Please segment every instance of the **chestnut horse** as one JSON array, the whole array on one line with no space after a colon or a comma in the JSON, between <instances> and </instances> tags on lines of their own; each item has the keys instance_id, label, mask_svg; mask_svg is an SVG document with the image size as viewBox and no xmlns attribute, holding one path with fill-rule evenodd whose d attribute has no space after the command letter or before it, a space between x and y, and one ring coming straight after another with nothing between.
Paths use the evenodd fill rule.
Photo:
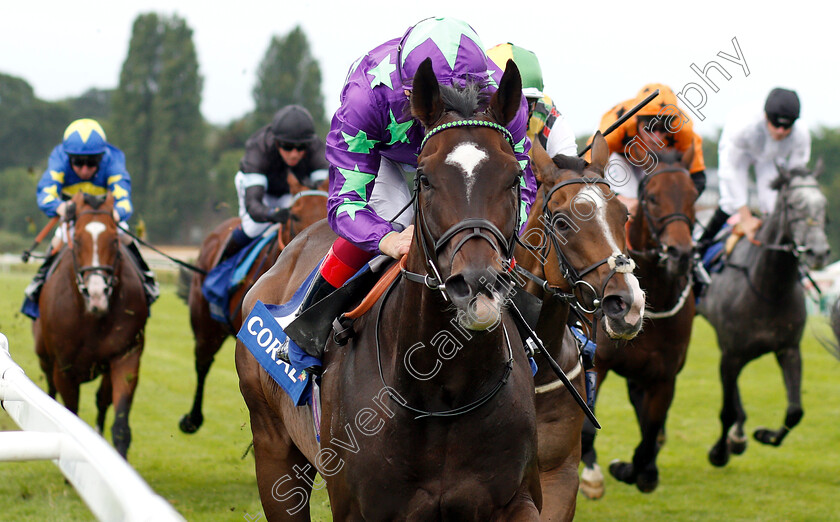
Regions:
<instances>
[{"instance_id":1,"label":"chestnut horse","mask_svg":"<svg viewBox=\"0 0 840 522\"><path fill-rule=\"evenodd\" d=\"M598 133L593 142L592 164L579 158L559 155L551 159L537 141L531 152L541 186L516 252L518 266L527 270L533 275L527 287L530 292L542 298L542 306L536 330L550 355L558 362L581 395L585 397L584 377L578 345L566 326L571 310L579 320L596 315L605 322L606 329L615 339L632 339L641 329L644 306L644 296L626 255L625 226L627 219L626 209L614 196L603 176L609 153L605 139ZM575 513L578 484L582 427L585 415L568 390L546 364L541 364L535 377L540 477L544 502L540 520L550 521L571 520Z\"/></svg>"},{"instance_id":2,"label":"chestnut horse","mask_svg":"<svg viewBox=\"0 0 840 522\"><path fill-rule=\"evenodd\" d=\"M309 520L308 499L317 470L326 481L334 520L538 520L541 503L532 374L524 348L510 316L502 308L510 287L495 284L501 274L498 257L510 261L518 226L521 171L504 125L514 118L522 100L520 75L511 60L485 111L473 85L464 89L439 86L428 58L414 76L410 101L412 113L427 131L419 153L414 204L414 235L402 273L368 313L355 320L355 336L343 347L330 340L325 351L321 390L320 442L316 439L310 408L296 407L241 342L237 342L236 360L241 392L250 411L259 491L267 520ZM336 236L325 223L310 227L286 248L273 268L246 295L243 316L258 302L285 303L328 251ZM463 164L452 157L480 157L466 177Z\"/></svg>"},{"instance_id":3,"label":"chestnut horse","mask_svg":"<svg viewBox=\"0 0 840 522\"><path fill-rule=\"evenodd\" d=\"M47 381L49 395L54 398L58 392L68 410L78 413L80 385L103 375L97 394L97 428L102 434L108 407L113 403L115 407L112 437L115 448L125 458L131 441L128 416L138 381L140 357L144 347L144 331L149 312L139 271L132 265L131 254L120 243L117 224L113 216L113 195L92 196L79 192L72 199L64 220L70 232L68 243L60 252L39 296L40 317L33 322L35 348Z\"/></svg>"},{"instance_id":4,"label":"chestnut horse","mask_svg":"<svg viewBox=\"0 0 840 522\"><path fill-rule=\"evenodd\" d=\"M741 401L737 380L747 363L767 353L773 353L781 369L788 402L782 426L775 430L759 427L752 436L763 444L778 446L800 421L804 413L801 401L801 361L800 344L807 318L804 291L801 283L802 269L821 268L830 254L825 232L825 212L827 203L817 180L822 170L820 161L814 171L803 167L790 170L781 167L771 187L778 192L773 212L766 218L752 241L740 241L728 257L722 271L712 275L712 282L700 302L699 310L715 329L721 353L720 374L722 389L722 404L720 414L721 434L707 455L711 464L721 467L727 464L731 454L741 455L748 444L743 428L747 417Z\"/></svg>"},{"instance_id":5,"label":"chestnut horse","mask_svg":"<svg viewBox=\"0 0 840 522\"><path fill-rule=\"evenodd\" d=\"M326 217L326 203L328 184L327 179L315 190L310 190L298 181L292 173L287 178L293 198L288 219L283 224L277 241L271 241L263 247L242 283L230 297L229 314L232 324L224 324L212 319L208 302L202 292L205 275L195 272L191 278L188 299L191 326L194 334L195 344L194 351L197 382L192 409L179 422L180 431L188 434L195 433L201 426L204 420L202 408L205 382L214 359L227 337L236 333L241 325L240 310L244 296L258 278L272 266L283 248L303 229ZM234 217L227 220L215 228L202 243L197 266L208 272L218 263L222 249L231 233L240 224L240 217Z\"/></svg>"},{"instance_id":6,"label":"chestnut horse","mask_svg":"<svg viewBox=\"0 0 840 522\"><path fill-rule=\"evenodd\" d=\"M668 150L660 154L657 166L642 179L639 188L639 203L628 232L630 252L636 266L636 272L646 293L646 323L643 331L633 341L615 342L604 329L598 332L595 364L598 386L602 384L609 370L626 378L629 397L635 411L642 438L630 462L613 461L608 469L617 480L636 485L641 492L651 492L658 486L658 471L656 457L664 441L666 417L674 395L677 375L685 363L694 317L694 299L692 291L692 277L694 246L691 234L695 221L694 204L698 194L687 169L694 155L690 148L681 158L676 152ZM587 425L583 439L584 470L581 490L589 498L599 498L603 493L603 476L597 463L594 447L594 431Z\"/></svg>"}]
</instances>

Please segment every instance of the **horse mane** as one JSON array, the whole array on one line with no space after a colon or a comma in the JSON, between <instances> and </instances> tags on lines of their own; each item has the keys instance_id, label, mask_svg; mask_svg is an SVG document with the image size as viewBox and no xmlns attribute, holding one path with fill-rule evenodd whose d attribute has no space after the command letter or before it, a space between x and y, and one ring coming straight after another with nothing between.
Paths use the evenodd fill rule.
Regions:
<instances>
[{"instance_id":1,"label":"horse mane","mask_svg":"<svg viewBox=\"0 0 840 522\"><path fill-rule=\"evenodd\" d=\"M486 83L467 83L464 87L440 85L441 98L446 110L456 112L465 118L469 118L481 108L486 107L490 98L489 94L484 90Z\"/></svg>"},{"instance_id":2,"label":"horse mane","mask_svg":"<svg viewBox=\"0 0 840 522\"><path fill-rule=\"evenodd\" d=\"M812 171L806 167L800 166L784 171L780 170L779 174L769 186L774 190L779 190L790 183L793 179L798 177L803 178L814 175Z\"/></svg>"},{"instance_id":3,"label":"horse mane","mask_svg":"<svg viewBox=\"0 0 840 522\"><path fill-rule=\"evenodd\" d=\"M93 195L86 193L84 193L83 197L83 201L94 209L97 209L105 202L106 198L105 196L101 196Z\"/></svg>"},{"instance_id":4,"label":"horse mane","mask_svg":"<svg viewBox=\"0 0 840 522\"><path fill-rule=\"evenodd\" d=\"M669 148L657 154L659 159L662 164L667 164L680 163L682 158L682 153L681 153L675 149Z\"/></svg>"}]
</instances>

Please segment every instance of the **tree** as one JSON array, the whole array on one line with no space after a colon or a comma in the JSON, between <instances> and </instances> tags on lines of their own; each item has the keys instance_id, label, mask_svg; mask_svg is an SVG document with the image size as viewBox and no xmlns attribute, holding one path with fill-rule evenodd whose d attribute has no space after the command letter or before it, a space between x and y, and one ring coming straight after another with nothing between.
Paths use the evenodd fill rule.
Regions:
<instances>
[{"instance_id":1,"label":"tree","mask_svg":"<svg viewBox=\"0 0 840 522\"><path fill-rule=\"evenodd\" d=\"M68 123L69 111L66 104L45 102L35 97L32 87L22 79L0 73L0 122L4 122L0 127L0 170L13 166L21 166L32 167L38 165L46 165L46 160L52 148L61 141L62 132Z\"/></svg>"},{"instance_id":2,"label":"tree","mask_svg":"<svg viewBox=\"0 0 840 522\"><path fill-rule=\"evenodd\" d=\"M136 214L145 220L152 240L192 240L196 234L190 232L191 224L200 223L202 207L207 191L207 167L203 120L200 111L202 80L192 39L192 31L180 17L165 18L152 13L139 16L135 21L128 55L122 69L119 87L113 98L114 126L119 142L115 143L126 152L129 171L132 175L133 195Z\"/></svg>"},{"instance_id":3,"label":"tree","mask_svg":"<svg viewBox=\"0 0 840 522\"><path fill-rule=\"evenodd\" d=\"M298 104L307 108L313 116L318 134L325 137L329 125L325 117L324 100L321 90L321 73L319 64L312 56L307 39L301 27L297 26L284 37L273 37L259 67L257 83L253 91L256 108L254 114L257 127L263 125L271 120L276 111L289 104Z\"/></svg>"}]
</instances>

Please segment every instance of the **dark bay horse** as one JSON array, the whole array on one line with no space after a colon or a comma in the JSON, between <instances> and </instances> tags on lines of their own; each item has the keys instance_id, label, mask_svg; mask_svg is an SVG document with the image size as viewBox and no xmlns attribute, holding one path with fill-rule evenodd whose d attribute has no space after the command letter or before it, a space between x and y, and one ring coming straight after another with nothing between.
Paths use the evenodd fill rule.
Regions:
<instances>
[{"instance_id":1,"label":"dark bay horse","mask_svg":"<svg viewBox=\"0 0 840 522\"><path fill-rule=\"evenodd\" d=\"M202 408L205 382L214 359L227 337L236 333L241 326L240 310L244 296L258 278L273 265L283 247L305 228L326 217L326 204L328 184L327 179L315 190L310 190L298 181L292 173L287 178L293 198L288 219L283 224L277 241L271 241L263 247L242 283L231 296L229 310L232 324L227 325L215 320L211 316L208 302L202 292L205 275L195 272L191 278L188 299L191 326L194 334L195 344L194 351L197 382L192 409L179 422L180 429L185 433L195 433L201 426L204 420ZM234 217L227 220L215 228L203 241L196 266L208 271L218 263L221 251L231 233L240 223L240 217Z\"/></svg>"},{"instance_id":2,"label":"dark bay horse","mask_svg":"<svg viewBox=\"0 0 840 522\"><path fill-rule=\"evenodd\" d=\"M79 191L72 199L64 221L71 234L55 262L53 271L44 284L39 300L40 317L33 322L35 348L47 381L49 395L54 398L58 392L67 408L74 413L78 412L80 384L90 381L102 374L102 379L97 394L97 428L102 434L108 406L115 405L115 418L112 428L113 443L120 454L125 458L131 441L131 432L128 422L129 411L138 381L140 359L144 346L144 331L149 312L140 276L131 259L131 254L120 243L117 224L113 216L113 196L109 193L106 197L85 195Z\"/></svg>"},{"instance_id":3,"label":"dark bay horse","mask_svg":"<svg viewBox=\"0 0 840 522\"><path fill-rule=\"evenodd\" d=\"M642 332L630 342L612 340L605 329L598 332L595 362L598 387L602 384L608 372L613 371L626 379L629 398L633 406L641 432L641 439L630 462L613 461L608 469L617 480L636 485L641 492L652 492L658 485L657 455L664 440L666 417L674 396L677 375L685 363L694 317L694 299L692 293L692 265L694 249L691 233L695 221L694 204L698 194L687 169L694 155L690 148L681 158L673 151L665 151L658 155L658 165L642 179L639 188L639 203L628 232L629 249L636 266L636 273L646 294L645 326ZM594 430L586 428L583 439L583 456L584 466L581 491L589 498L598 498L603 495L603 477L597 464L594 446Z\"/></svg>"},{"instance_id":4,"label":"dark bay horse","mask_svg":"<svg viewBox=\"0 0 840 522\"><path fill-rule=\"evenodd\" d=\"M527 290L542 298L542 308L536 330L548 351L575 385L581 395L585 398L584 375L577 343L565 326L572 308L582 317L597 313L607 324L607 329L616 339L630 339L640 332L645 305L643 294L626 255L625 224L627 220L626 208L613 195L603 176L609 153L606 142L598 132L594 141L591 165L578 158L559 155L551 159L537 141L532 151L536 174L541 186L516 252L517 264L547 284L529 281ZM578 474L584 413L548 365L541 362L535 378L539 465L544 504L540 520L551 521L570 520L574 517L579 480ZM594 299L600 299L600 306L593 305Z\"/></svg>"},{"instance_id":5,"label":"dark bay horse","mask_svg":"<svg viewBox=\"0 0 840 522\"><path fill-rule=\"evenodd\" d=\"M800 392L801 380L800 343L806 320L805 297L801 282L801 267L818 268L825 263L829 250L824 228L826 200L820 190L817 179L822 169L821 164L813 172L804 168L789 170L779 167L779 175L771 187L778 191L774 210L764 221L752 242L742 239L734 248L721 272L712 276L712 282L700 302L699 310L715 328L721 353L720 373L722 384L721 435L709 452L709 461L716 466L725 466L731 453L739 455L745 451L747 442L743 429L746 417L737 386L738 376L747 363L767 353L774 354L782 370L788 405L783 424L777 431L758 427L753 436L761 443L778 446L803 417Z\"/></svg>"},{"instance_id":6,"label":"dark bay horse","mask_svg":"<svg viewBox=\"0 0 840 522\"><path fill-rule=\"evenodd\" d=\"M346 346L327 344L322 377L320 443L316 440L310 408L297 408L240 341L235 352L241 391L250 412L259 490L267 520L309 520L308 498L317 469L327 486L334 520L538 520L541 498L538 469L533 380L524 348L509 315L502 310L509 286L493 284L501 273L498 258L510 259L518 226L520 169L504 126L515 116L522 98L520 74L511 60L486 110L475 85L462 89L439 86L428 58L414 77L410 101L412 113L426 128L426 139L418 155L413 242L405 259L405 270L369 313L354 322L355 335ZM257 301L285 303L327 252L336 236L323 222L308 229L286 248L273 268L247 294L242 314L248 313ZM469 172L459 159L465 154L476 161Z\"/></svg>"}]
</instances>

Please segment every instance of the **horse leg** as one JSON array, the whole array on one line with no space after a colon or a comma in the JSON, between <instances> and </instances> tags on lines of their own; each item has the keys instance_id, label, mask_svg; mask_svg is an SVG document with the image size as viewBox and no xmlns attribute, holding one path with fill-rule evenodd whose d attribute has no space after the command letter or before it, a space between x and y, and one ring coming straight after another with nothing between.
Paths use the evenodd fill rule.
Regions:
<instances>
[{"instance_id":1,"label":"horse leg","mask_svg":"<svg viewBox=\"0 0 840 522\"><path fill-rule=\"evenodd\" d=\"M215 357L221 348L228 334L221 325L210 317L208 311L201 325L198 319L193 321L193 330L195 338L195 367L197 382L192 409L182 417L179 423L179 427L182 432L189 434L195 433L203 423L203 396L206 379ZM208 307L204 302L204 308Z\"/></svg>"},{"instance_id":2,"label":"horse leg","mask_svg":"<svg viewBox=\"0 0 840 522\"><path fill-rule=\"evenodd\" d=\"M78 414L80 383L66 374L55 364L53 364L52 378L55 389L61 397L65 407L74 414Z\"/></svg>"},{"instance_id":3,"label":"horse leg","mask_svg":"<svg viewBox=\"0 0 840 522\"><path fill-rule=\"evenodd\" d=\"M727 465L730 455L730 450L728 442L729 430L738 419L740 410L740 417L746 418L740 402L740 397L737 384L737 380L746 362L739 357L733 356L728 351L723 349L720 366L720 374L722 386L722 406L720 416L722 430L720 437L710 450L708 456L710 463L715 466L720 467Z\"/></svg>"},{"instance_id":4,"label":"horse leg","mask_svg":"<svg viewBox=\"0 0 840 522\"><path fill-rule=\"evenodd\" d=\"M596 435L596 429L589 419L585 418L581 436L581 459L584 465L580 477L580 482L579 491L587 498L593 500L600 499L604 494L604 476L600 467L597 462L597 453L594 447L594 443ZM597 378L596 395L595 403L597 401L597 393L606 377L607 370L596 367ZM593 404L593 413L595 410L595 404Z\"/></svg>"},{"instance_id":5,"label":"horse leg","mask_svg":"<svg viewBox=\"0 0 840 522\"><path fill-rule=\"evenodd\" d=\"M540 521L571 521L574 517L576 510L576 497L579 486L578 467L580 460L580 455L578 451L571 451L564 461L554 468L540 471L540 479L543 494L543 505L540 514Z\"/></svg>"},{"instance_id":6,"label":"horse leg","mask_svg":"<svg viewBox=\"0 0 840 522\"><path fill-rule=\"evenodd\" d=\"M104 435L104 425L107 411L112 402L112 386L110 372L105 372L102 377L99 389L98 388L96 399L98 414L97 412L96 428L100 435Z\"/></svg>"},{"instance_id":7,"label":"horse leg","mask_svg":"<svg viewBox=\"0 0 840 522\"><path fill-rule=\"evenodd\" d=\"M120 455L127 459L127 452L131 442L131 431L128 418L139 376L139 366L144 340L142 332L138 337L138 343L127 353L112 360L110 364L112 391L112 399L115 411L115 416L112 428L112 440L115 448Z\"/></svg>"},{"instance_id":8,"label":"horse leg","mask_svg":"<svg viewBox=\"0 0 840 522\"><path fill-rule=\"evenodd\" d=\"M765 444L779 446L788 433L799 423L804 413L801 403L801 355L798 345L777 351L776 357L782 371L787 394L788 405L784 422L779 430L774 431L761 427L754 432L755 439Z\"/></svg>"},{"instance_id":9,"label":"horse leg","mask_svg":"<svg viewBox=\"0 0 840 522\"><path fill-rule=\"evenodd\" d=\"M656 458L659 448L658 442L660 435L664 430L667 414L673 399L675 386L675 380L671 379L644 389L637 383L632 383L628 379L628 388L631 396L635 396L634 406L636 407L642 438L634 453L631 463L616 461L610 464L609 471L617 479L630 484L634 483L641 492L648 493L654 491L658 485L658 470L656 466Z\"/></svg>"},{"instance_id":10,"label":"horse leg","mask_svg":"<svg viewBox=\"0 0 840 522\"><path fill-rule=\"evenodd\" d=\"M747 417L743 407L738 388L736 387L734 396L736 411L736 421L730 429L727 435L727 445L731 454L738 455L743 454L747 446L747 439L744 433L744 426Z\"/></svg>"}]
</instances>

